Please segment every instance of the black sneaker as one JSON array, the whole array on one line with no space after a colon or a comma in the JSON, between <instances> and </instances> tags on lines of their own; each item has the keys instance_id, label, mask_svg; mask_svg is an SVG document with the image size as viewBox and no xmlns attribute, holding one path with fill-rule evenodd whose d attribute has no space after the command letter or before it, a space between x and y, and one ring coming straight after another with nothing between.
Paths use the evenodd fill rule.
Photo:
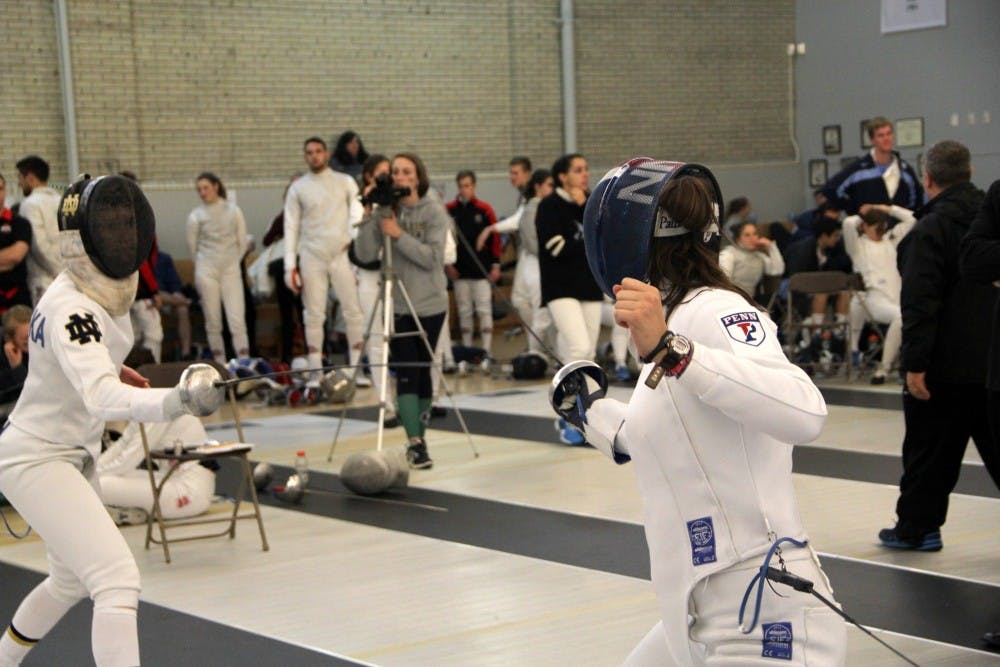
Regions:
<instances>
[{"instance_id":1,"label":"black sneaker","mask_svg":"<svg viewBox=\"0 0 1000 667\"><path fill-rule=\"evenodd\" d=\"M899 536L895 528L887 528L879 531L878 537L882 546L894 549L929 552L930 551L940 551L943 546L940 531L933 531L917 537L903 537Z\"/></svg>"},{"instance_id":2,"label":"black sneaker","mask_svg":"<svg viewBox=\"0 0 1000 667\"><path fill-rule=\"evenodd\" d=\"M433 418L439 418L447 416L447 410L443 407L432 405L430 409L430 416Z\"/></svg>"},{"instance_id":3,"label":"black sneaker","mask_svg":"<svg viewBox=\"0 0 1000 667\"><path fill-rule=\"evenodd\" d=\"M422 440L413 444L412 441L407 447L406 456L410 468L417 469L430 469L433 465L433 461L429 456L426 443Z\"/></svg>"},{"instance_id":4,"label":"black sneaker","mask_svg":"<svg viewBox=\"0 0 1000 667\"><path fill-rule=\"evenodd\" d=\"M385 418L383 421L383 428L397 428L400 424L399 418L395 416L390 418Z\"/></svg>"}]
</instances>

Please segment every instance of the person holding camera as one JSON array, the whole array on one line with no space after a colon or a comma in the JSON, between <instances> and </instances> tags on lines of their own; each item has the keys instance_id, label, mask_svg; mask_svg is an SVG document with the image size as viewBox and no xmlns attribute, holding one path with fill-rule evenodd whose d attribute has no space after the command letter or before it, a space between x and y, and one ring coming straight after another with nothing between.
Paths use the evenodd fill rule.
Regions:
<instances>
[{"instance_id":1,"label":"person holding camera","mask_svg":"<svg viewBox=\"0 0 1000 667\"><path fill-rule=\"evenodd\" d=\"M356 181L348 175L334 171L328 167L329 153L325 140L311 136L304 143L304 159L310 171L291 184L286 195L284 214L285 252L285 283L293 293L302 295L308 362L311 368L321 368L328 292L331 286L340 302L347 328L348 356L356 380L360 377L355 370L360 359L364 325L359 299L357 283L348 258L351 226L361 220L363 213ZM316 371L307 382L309 386L318 387L322 372Z\"/></svg>"},{"instance_id":2,"label":"person holding camera","mask_svg":"<svg viewBox=\"0 0 1000 667\"><path fill-rule=\"evenodd\" d=\"M408 436L407 459L411 467L427 469L433 466L424 437L425 427L420 415L429 410L432 402L431 353L420 336L398 336L423 329L431 350L435 347L448 305L443 262L446 236L452 220L437 197L429 193L430 183L426 168L420 158L412 153L399 153L391 160L391 180L380 180L368 197L373 203L372 212L363 218L355 243L358 259L368 262L378 259L384 246L383 261L391 260L391 268L397 280L394 285L393 306L396 337L390 343L391 355L397 366L398 415ZM397 289L404 285L409 303Z\"/></svg>"}]
</instances>

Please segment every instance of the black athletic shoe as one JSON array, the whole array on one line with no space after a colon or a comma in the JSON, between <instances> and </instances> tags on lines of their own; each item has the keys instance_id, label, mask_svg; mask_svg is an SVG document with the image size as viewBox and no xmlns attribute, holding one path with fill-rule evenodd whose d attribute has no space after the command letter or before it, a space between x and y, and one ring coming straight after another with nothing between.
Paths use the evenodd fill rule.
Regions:
<instances>
[{"instance_id":1,"label":"black athletic shoe","mask_svg":"<svg viewBox=\"0 0 1000 667\"><path fill-rule=\"evenodd\" d=\"M398 417L393 417L391 418L384 419L383 424L383 428L397 428L400 424Z\"/></svg>"},{"instance_id":2,"label":"black athletic shoe","mask_svg":"<svg viewBox=\"0 0 1000 667\"><path fill-rule=\"evenodd\" d=\"M983 635L983 640L989 648L996 650L1000 649L1000 632L988 632Z\"/></svg>"},{"instance_id":3,"label":"black athletic shoe","mask_svg":"<svg viewBox=\"0 0 1000 667\"><path fill-rule=\"evenodd\" d=\"M933 531L917 537L900 537L895 528L887 528L879 531L878 537L882 546L894 549L929 552L930 551L940 551L943 546L940 531Z\"/></svg>"},{"instance_id":4,"label":"black athletic shoe","mask_svg":"<svg viewBox=\"0 0 1000 667\"><path fill-rule=\"evenodd\" d=\"M447 416L447 410L441 406L432 405L430 409L430 416L433 418L439 418Z\"/></svg>"},{"instance_id":5,"label":"black athletic shoe","mask_svg":"<svg viewBox=\"0 0 1000 667\"><path fill-rule=\"evenodd\" d=\"M410 468L417 469L430 469L433 465L433 461L429 456L426 444L423 440L416 443L410 443L407 447L406 457Z\"/></svg>"}]
</instances>

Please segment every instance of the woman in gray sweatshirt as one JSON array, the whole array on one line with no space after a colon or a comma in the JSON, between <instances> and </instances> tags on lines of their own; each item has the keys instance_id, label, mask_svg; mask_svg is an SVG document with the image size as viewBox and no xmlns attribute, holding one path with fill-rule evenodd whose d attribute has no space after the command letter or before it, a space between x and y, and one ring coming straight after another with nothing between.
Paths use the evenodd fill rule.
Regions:
<instances>
[{"instance_id":1,"label":"woman in gray sweatshirt","mask_svg":"<svg viewBox=\"0 0 1000 667\"><path fill-rule=\"evenodd\" d=\"M418 330L417 324L399 290L400 284L404 287L421 326L427 335L431 350L435 347L448 305L446 281L443 266L444 245L451 218L435 194L429 193L430 183L425 166L417 155L403 152L391 160L391 183L397 191L407 189L408 193L398 198L394 205L376 205L362 221L356 241L356 253L361 262L376 260L384 244L390 243L392 269L396 282L393 292L394 329L397 334ZM425 426L419 415L430 409L432 399L431 356L419 336L394 337L389 344L393 362L404 364L423 362L426 366L400 366L396 368L399 417L408 437L407 458L412 468L429 468L433 465L424 438ZM381 255L384 263L388 252Z\"/></svg>"}]
</instances>

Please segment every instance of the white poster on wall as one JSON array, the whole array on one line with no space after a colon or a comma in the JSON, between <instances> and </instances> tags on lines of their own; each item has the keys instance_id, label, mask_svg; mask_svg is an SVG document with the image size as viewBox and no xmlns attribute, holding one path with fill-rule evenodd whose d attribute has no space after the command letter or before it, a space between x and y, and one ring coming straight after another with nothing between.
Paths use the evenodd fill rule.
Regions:
<instances>
[{"instance_id":1,"label":"white poster on wall","mask_svg":"<svg viewBox=\"0 0 1000 667\"><path fill-rule=\"evenodd\" d=\"M947 25L947 0L881 0L881 33L887 33L921 29L933 27L942 27Z\"/></svg>"}]
</instances>

